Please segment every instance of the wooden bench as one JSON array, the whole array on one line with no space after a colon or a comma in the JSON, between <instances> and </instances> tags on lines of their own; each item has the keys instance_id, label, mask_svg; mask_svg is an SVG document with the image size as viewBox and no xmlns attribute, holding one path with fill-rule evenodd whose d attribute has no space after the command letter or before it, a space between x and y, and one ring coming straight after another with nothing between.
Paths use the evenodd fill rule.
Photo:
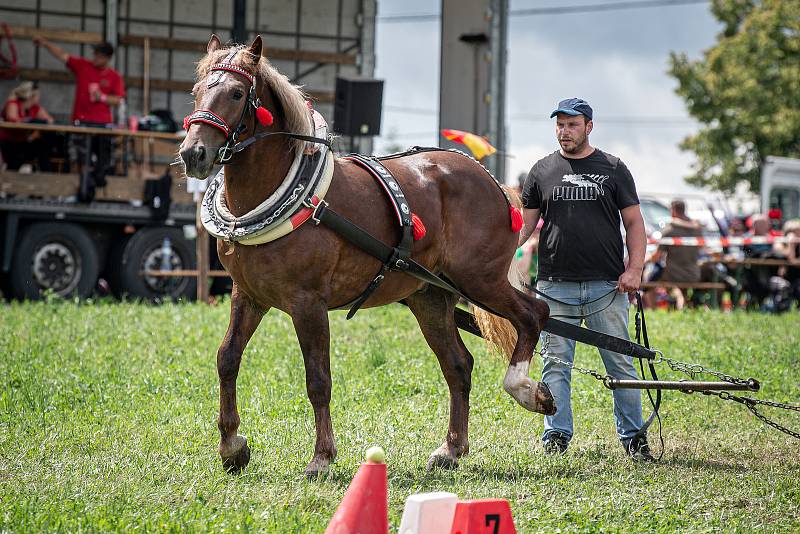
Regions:
<instances>
[{"instance_id":1,"label":"wooden bench","mask_svg":"<svg viewBox=\"0 0 800 534\"><path fill-rule=\"evenodd\" d=\"M683 282L661 281L653 281L651 282L644 282L640 285L643 290L659 288L670 289L668 290L677 289L683 290L690 289L694 292L697 291L711 291L710 307L717 308L719 304L718 297L726 288L725 284L717 282ZM675 304L679 310L686 303L682 294L680 297L676 297L677 301Z\"/></svg>"}]
</instances>

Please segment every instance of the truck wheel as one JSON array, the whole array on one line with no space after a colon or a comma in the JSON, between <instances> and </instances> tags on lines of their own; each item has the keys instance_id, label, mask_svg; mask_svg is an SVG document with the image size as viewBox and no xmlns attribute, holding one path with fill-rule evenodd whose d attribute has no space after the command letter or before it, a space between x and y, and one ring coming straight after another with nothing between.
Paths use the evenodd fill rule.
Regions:
<instances>
[{"instance_id":1,"label":"truck wheel","mask_svg":"<svg viewBox=\"0 0 800 534\"><path fill-rule=\"evenodd\" d=\"M196 296L196 277L160 277L143 275L142 272L167 269L172 270L196 269L196 255L193 243L185 239L181 230L174 228L156 227L141 229L133 235L124 247L120 264L114 268L119 269L118 278L121 293L131 298L152 301L191 299Z\"/></svg>"},{"instance_id":2,"label":"truck wheel","mask_svg":"<svg viewBox=\"0 0 800 534\"><path fill-rule=\"evenodd\" d=\"M56 294L63 297L74 295L83 298L91 295L98 279L99 267L98 253L92 240L84 228L70 223L38 223L28 226L22 233L12 263L10 278L11 295L20 299L39 299L44 290L51 290Z\"/></svg>"}]
</instances>

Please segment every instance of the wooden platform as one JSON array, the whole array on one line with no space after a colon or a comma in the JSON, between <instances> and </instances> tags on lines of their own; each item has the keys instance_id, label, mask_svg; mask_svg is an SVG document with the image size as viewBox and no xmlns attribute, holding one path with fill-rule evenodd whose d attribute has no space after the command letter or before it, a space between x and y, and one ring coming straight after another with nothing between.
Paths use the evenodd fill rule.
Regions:
<instances>
[{"instance_id":1,"label":"wooden platform","mask_svg":"<svg viewBox=\"0 0 800 534\"><path fill-rule=\"evenodd\" d=\"M67 197L77 195L80 181L80 176L76 173L67 173L63 174L39 172L25 174L14 171L0 171L0 194L24 197ZM106 176L107 186L96 190L95 200L115 201L120 202L143 201L146 180L132 176ZM174 203L194 204L192 195L186 191L186 180L173 178L171 194Z\"/></svg>"},{"instance_id":2,"label":"wooden platform","mask_svg":"<svg viewBox=\"0 0 800 534\"><path fill-rule=\"evenodd\" d=\"M660 281L654 281L652 282L644 282L640 285L642 289L652 289L661 287L666 288L690 289L703 290L723 290L727 287L723 283L709 282L682 282Z\"/></svg>"}]
</instances>

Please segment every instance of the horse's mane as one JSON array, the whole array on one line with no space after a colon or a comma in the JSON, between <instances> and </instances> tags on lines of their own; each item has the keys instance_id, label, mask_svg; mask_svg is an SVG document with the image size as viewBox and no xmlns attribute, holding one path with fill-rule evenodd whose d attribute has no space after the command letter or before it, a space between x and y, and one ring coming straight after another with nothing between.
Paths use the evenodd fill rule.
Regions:
<instances>
[{"instance_id":1,"label":"horse's mane","mask_svg":"<svg viewBox=\"0 0 800 534\"><path fill-rule=\"evenodd\" d=\"M271 110L278 112L282 112L285 118L287 131L307 135L312 134L308 107L306 103L306 96L300 87L291 83L289 79L274 68L266 57L262 56L256 68L254 59L246 47L232 59L232 64L239 66L255 74L258 84L266 84L272 92L281 110ZM203 80L208 74L211 66L222 61L234 46L220 49L206 55L197 63L196 74L198 81ZM303 141L292 140L296 146L302 145Z\"/></svg>"}]
</instances>

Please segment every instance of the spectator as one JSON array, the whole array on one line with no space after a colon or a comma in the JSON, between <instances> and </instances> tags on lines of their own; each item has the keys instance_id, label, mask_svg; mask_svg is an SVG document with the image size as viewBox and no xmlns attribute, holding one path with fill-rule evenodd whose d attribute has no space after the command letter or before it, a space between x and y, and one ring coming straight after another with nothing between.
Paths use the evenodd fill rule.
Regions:
<instances>
[{"instance_id":1,"label":"spectator","mask_svg":"<svg viewBox=\"0 0 800 534\"><path fill-rule=\"evenodd\" d=\"M775 243L774 250L778 255L787 259L790 263L800 265L800 219L794 219L786 222L783 227L783 231L784 237L789 241Z\"/></svg>"},{"instance_id":2,"label":"spectator","mask_svg":"<svg viewBox=\"0 0 800 534\"><path fill-rule=\"evenodd\" d=\"M790 265L786 267L781 267L778 272L778 276L782 277L790 284L791 290L791 297L797 304L800 308L800 219L794 219L786 222L783 227L783 233L785 238L790 241L780 243L776 243L774 249L777 254L787 259Z\"/></svg>"},{"instance_id":3,"label":"spectator","mask_svg":"<svg viewBox=\"0 0 800 534\"><path fill-rule=\"evenodd\" d=\"M663 265L662 269L656 268L653 276L651 276L650 281L676 282L700 282L700 268L698 262L700 247L691 246L659 245L648 260L656 265ZM671 219L662 233L662 237L700 237L702 233L700 224L687 216L685 202L681 200L674 200L671 204ZM676 308L681 309L685 306L685 297L684 290L675 287L672 292L676 299ZM654 303L653 292L648 290L645 294L645 300L651 307Z\"/></svg>"},{"instance_id":4,"label":"spectator","mask_svg":"<svg viewBox=\"0 0 800 534\"><path fill-rule=\"evenodd\" d=\"M779 287L781 278L778 274L779 268L773 265L765 265L754 263L745 265L743 269L743 290L748 296L748 307L765 311L779 311L773 306L774 298ZM768 238L772 237L770 218L764 214L756 214L751 217L748 225L750 229L745 237ZM745 257L757 260L764 259L777 259L781 256L775 252L772 243L767 242L748 244L744 246Z\"/></svg>"},{"instance_id":5,"label":"spectator","mask_svg":"<svg viewBox=\"0 0 800 534\"><path fill-rule=\"evenodd\" d=\"M750 231L745 234L746 237L771 237L770 226L770 220L766 215L760 214L755 214L750 219ZM743 248L747 257L761 257L771 254L773 247L771 243L756 243L747 245Z\"/></svg>"},{"instance_id":6,"label":"spectator","mask_svg":"<svg viewBox=\"0 0 800 534\"><path fill-rule=\"evenodd\" d=\"M55 123L54 119L46 109L41 105L40 98L40 89L34 85L29 102L29 117L32 122L37 122L51 124Z\"/></svg>"},{"instance_id":7,"label":"spectator","mask_svg":"<svg viewBox=\"0 0 800 534\"><path fill-rule=\"evenodd\" d=\"M81 125L103 127L113 122L111 107L118 106L125 96L123 80L119 73L109 65L114 51L110 43L105 42L93 45L93 56L91 60L69 54L61 48L38 35L34 40L37 45L45 48L55 57L64 62L66 66L75 75L76 87L71 121ZM91 174L95 186L102 187L106 184L105 176L109 170L111 157L110 137L101 135L92 137L91 148L93 159L93 166ZM77 145L84 146L84 142Z\"/></svg>"},{"instance_id":8,"label":"spectator","mask_svg":"<svg viewBox=\"0 0 800 534\"><path fill-rule=\"evenodd\" d=\"M22 130L1 129L0 134L0 149L8 170L18 170L28 161L36 159L39 170L44 171L50 171L49 151L46 145L45 139L39 132ZM52 123L53 119L39 103L38 98L38 91L31 82L24 82L13 90L2 109L2 120L10 122L41 122Z\"/></svg>"}]
</instances>

